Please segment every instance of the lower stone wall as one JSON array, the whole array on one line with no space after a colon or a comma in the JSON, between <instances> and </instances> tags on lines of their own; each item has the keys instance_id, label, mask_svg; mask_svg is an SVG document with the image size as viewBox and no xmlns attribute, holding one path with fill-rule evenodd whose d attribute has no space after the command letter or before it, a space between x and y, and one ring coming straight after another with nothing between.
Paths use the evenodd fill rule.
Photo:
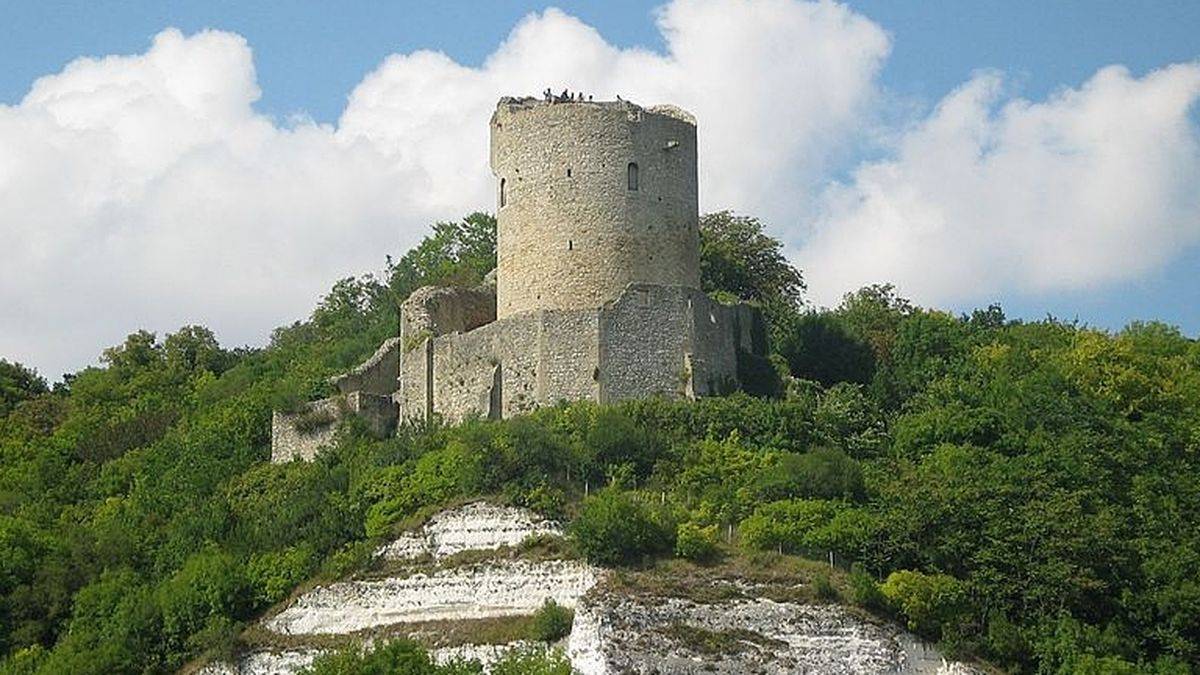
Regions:
<instances>
[{"instance_id":1,"label":"lower stone wall","mask_svg":"<svg viewBox=\"0 0 1200 675\"><path fill-rule=\"evenodd\" d=\"M295 412L286 412L274 411L272 415L272 445L271 462L280 463L296 460L312 460L320 449L333 444L337 428L337 423L342 418L344 402L343 397L337 396L308 403L303 409Z\"/></svg>"},{"instance_id":2,"label":"lower stone wall","mask_svg":"<svg viewBox=\"0 0 1200 675\"><path fill-rule=\"evenodd\" d=\"M308 403L302 410L291 413L274 411L272 415L272 445L271 462L280 463L296 460L311 461L321 450L334 444L339 423L351 414L362 420L374 435L382 437L393 433L397 419L397 407L391 397L361 392L352 392L345 395L340 395Z\"/></svg>"},{"instance_id":3,"label":"lower stone wall","mask_svg":"<svg viewBox=\"0 0 1200 675\"><path fill-rule=\"evenodd\" d=\"M738 387L737 351L766 351L766 344L756 345L751 338L755 322L761 323L760 313L746 305L721 305L699 290L671 286L631 285L617 301L605 307L601 315L601 391L600 400L607 402L650 397L687 398L731 393Z\"/></svg>"},{"instance_id":4,"label":"lower stone wall","mask_svg":"<svg viewBox=\"0 0 1200 675\"><path fill-rule=\"evenodd\" d=\"M720 305L696 289L649 285L631 285L618 300L599 309L542 311L505 318L464 333L431 336L401 353L400 386L396 395L401 419L424 419L432 413L451 423L469 417L508 417L563 400L592 400L605 402L657 396L687 398L728 393L737 387L737 351L766 351L753 338L756 325L761 330L761 317L751 307Z\"/></svg>"}]
</instances>

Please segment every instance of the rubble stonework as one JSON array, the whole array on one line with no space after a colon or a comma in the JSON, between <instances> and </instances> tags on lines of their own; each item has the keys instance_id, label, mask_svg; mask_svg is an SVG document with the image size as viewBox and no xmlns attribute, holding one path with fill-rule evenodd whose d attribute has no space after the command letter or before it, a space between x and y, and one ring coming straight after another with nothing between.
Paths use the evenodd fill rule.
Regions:
<instances>
[{"instance_id":1,"label":"rubble stonework","mask_svg":"<svg viewBox=\"0 0 1200 675\"><path fill-rule=\"evenodd\" d=\"M413 293L402 305L399 332L362 366L334 380L344 401L359 393L355 408L318 401L311 405L343 414L367 409L374 427L400 420L503 418L564 400L590 400L606 403L657 396L689 399L737 390L741 361L766 356L765 331L760 313L747 305L720 305L700 290L696 126L690 114L669 105L645 109L629 102L563 102L502 98L491 120L491 166L497 180L497 270L475 288L425 287ZM277 413L273 421L273 461L310 457L333 439L331 429L302 434L295 424L312 418Z\"/></svg>"}]
</instances>

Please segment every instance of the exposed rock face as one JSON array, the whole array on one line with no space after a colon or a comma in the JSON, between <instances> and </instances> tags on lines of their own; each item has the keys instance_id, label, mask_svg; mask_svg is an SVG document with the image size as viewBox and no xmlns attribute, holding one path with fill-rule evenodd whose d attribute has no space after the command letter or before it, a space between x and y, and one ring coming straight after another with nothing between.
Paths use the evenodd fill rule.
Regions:
<instances>
[{"instance_id":1,"label":"exposed rock face","mask_svg":"<svg viewBox=\"0 0 1200 675\"><path fill-rule=\"evenodd\" d=\"M275 652L267 650L254 651L244 655L236 665L221 663L211 664L200 670L198 675L290 675L310 666L321 652L317 650L299 650Z\"/></svg>"},{"instance_id":2,"label":"exposed rock face","mask_svg":"<svg viewBox=\"0 0 1200 675\"><path fill-rule=\"evenodd\" d=\"M427 556L437 559L468 550L491 550L506 546L516 546L528 538L536 536L562 536L561 526L556 522L546 520L526 509L494 505L483 502L477 502L458 508L444 511L434 516L418 531L405 534L380 549L377 555L388 560L418 559Z\"/></svg>"},{"instance_id":3,"label":"exposed rock face","mask_svg":"<svg viewBox=\"0 0 1200 675\"><path fill-rule=\"evenodd\" d=\"M743 599L704 604L680 598L607 596L583 602L577 609L568 650L574 668L584 675L604 675L620 673L672 674L697 673L825 673L834 674L971 672L967 670L952 671L937 652L923 647L912 637L892 627L868 622L837 605L806 605L762 599Z\"/></svg>"},{"instance_id":4,"label":"exposed rock face","mask_svg":"<svg viewBox=\"0 0 1200 675\"><path fill-rule=\"evenodd\" d=\"M764 571L753 579L702 568L668 568L609 575L578 560L530 559L513 548L531 536L560 536L560 526L523 509L476 503L441 512L420 528L378 549L376 578L351 579L310 590L256 629L279 638L258 643L235 664L213 664L201 671L207 675L282 675L304 669L328 646L406 634L432 645L435 661L477 660L487 668L512 650L540 646L511 636L497 644L471 644L479 620L532 615L547 597L577 612L566 650L574 669L582 675L720 673L786 673L971 675L979 671L965 664L947 663L937 651L897 627L870 620L838 605L808 604L798 599L796 579ZM468 551L497 551L486 561L464 562L454 555ZM452 628L460 637L448 641L443 635ZM677 569L695 570L679 576Z\"/></svg>"},{"instance_id":5,"label":"exposed rock face","mask_svg":"<svg viewBox=\"0 0 1200 675\"><path fill-rule=\"evenodd\" d=\"M420 573L404 578L342 582L316 589L302 596L290 607L266 622L266 629L285 635L312 634L344 634L393 624L441 620L460 620L532 614L549 598L561 605L570 606L596 582L596 572L585 564L574 561L553 561L535 562L514 561L505 563L475 565L442 570L429 574Z\"/></svg>"},{"instance_id":6,"label":"exposed rock face","mask_svg":"<svg viewBox=\"0 0 1200 675\"><path fill-rule=\"evenodd\" d=\"M455 661L477 661L486 669L505 657L511 650L545 650L547 646L525 641L519 641L511 643L498 645L464 645L434 649L431 656L436 663L443 664Z\"/></svg>"}]
</instances>

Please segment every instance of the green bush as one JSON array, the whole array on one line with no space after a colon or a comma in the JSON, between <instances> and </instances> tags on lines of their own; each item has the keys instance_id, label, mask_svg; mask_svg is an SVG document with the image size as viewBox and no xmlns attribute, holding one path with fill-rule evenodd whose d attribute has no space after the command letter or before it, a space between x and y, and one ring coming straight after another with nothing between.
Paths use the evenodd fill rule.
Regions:
<instances>
[{"instance_id":1,"label":"green bush","mask_svg":"<svg viewBox=\"0 0 1200 675\"><path fill-rule=\"evenodd\" d=\"M857 500L865 496L865 486L861 468L858 462L839 450L831 448L819 448L804 454L784 453L777 464L764 470L758 478L757 490L761 499L768 501L793 498L814 499L834 499Z\"/></svg>"},{"instance_id":2,"label":"green bush","mask_svg":"<svg viewBox=\"0 0 1200 675\"><path fill-rule=\"evenodd\" d=\"M966 611L966 592L962 583L953 577L942 574L929 575L910 570L903 570L890 573L880 589L890 605L902 614L910 630L929 637L939 638L945 629L952 627L962 618Z\"/></svg>"},{"instance_id":3,"label":"green bush","mask_svg":"<svg viewBox=\"0 0 1200 675\"><path fill-rule=\"evenodd\" d=\"M681 524L678 528L676 533L675 554L678 557L701 563L708 562L714 559L718 553L718 529L716 525L702 526L690 522Z\"/></svg>"},{"instance_id":4,"label":"green bush","mask_svg":"<svg viewBox=\"0 0 1200 675\"><path fill-rule=\"evenodd\" d=\"M763 550L781 550L786 552L813 551L825 549L828 542L823 535L841 507L838 503L822 500L785 500L763 505L741 523L740 530L743 540L751 547Z\"/></svg>"},{"instance_id":5,"label":"green bush","mask_svg":"<svg viewBox=\"0 0 1200 675\"><path fill-rule=\"evenodd\" d=\"M593 563L603 565L614 565L638 560L646 555L671 551L673 529L667 531L648 507L636 499L635 495L610 485L584 500L579 515L571 525L570 534L582 553Z\"/></svg>"},{"instance_id":6,"label":"green bush","mask_svg":"<svg viewBox=\"0 0 1200 675\"><path fill-rule=\"evenodd\" d=\"M307 578L313 568L314 550L309 544L302 544L282 550L253 554L246 565L246 572L250 586L254 589L256 604L260 606L272 604L281 600L298 584Z\"/></svg>"},{"instance_id":7,"label":"green bush","mask_svg":"<svg viewBox=\"0 0 1200 675\"><path fill-rule=\"evenodd\" d=\"M304 675L476 675L481 671L476 663L452 663L440 666L434 663L426 650L417 643L407 639L399 639L377 644L365 650L356 644L334 652L324 654L316 658L312 665L300 672Z\"/></svg>"},{"instance_id":8,"label":"green bush","mask_svg":"<svg viewBox=\"0 0 1200 675\"><path fill-rule=\"evenodd\" d=\"M849 578L851 601L855 604L873 610L883 610L886 606L887 600L875 580L860 563L854 563L851 567Z\"/></svg>"},{"instance_id":9,"label":"green bush","mask_svg":"<svg viewBox=\"0 0 1200 675\"><path fill-rule=\"evenodd\" d=\"M504 656L489 669L490 675L571 675L572 671L570 662L562 652L556 649L546 650L533 648L514 650Z\"/></svg>"},{"instance_id":10,"label":"green bush","mask_svg":"<svg viewBox=\"0 0 1200 675\"><path fill-rule=\"evenodd\" d=\"M548 598L534 615L530 627L529 638L536 641L554 643L570 634L574 615L572 611L558 604L552 599Z\"/></svg>"}]
</instances>

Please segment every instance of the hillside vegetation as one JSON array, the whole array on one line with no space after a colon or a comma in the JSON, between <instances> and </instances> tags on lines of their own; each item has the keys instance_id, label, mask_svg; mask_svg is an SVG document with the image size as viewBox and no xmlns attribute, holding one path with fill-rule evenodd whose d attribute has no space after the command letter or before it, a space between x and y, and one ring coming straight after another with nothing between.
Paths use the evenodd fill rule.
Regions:
<instances>
[{"instance_id":1,"label":"hillside vegetation","mask_svg":"<svg viewBox=\"0 0 1200 675\"><path fill-rule=\"evenodd\" d=\"M773 551L833 559L851 573L847 601L895 618L949 650L1019 672L1188 672L1200 663L1200 345L1164 324L1138 322L1115 334L1054 320L1010 322L996 306L963 317L915 307L885 286L862 289L831 310L809 311L799 303L804 282L754 220L721 212L704 217L704 282L713 296L757 301L771 320L775 370L758 374L758 393L690 402L642 401L608 407L573 402L507 421L403 427L396 437L378 439L350 423L333 449L313 463L269 464L270 411L328 393L325 377L356 364L397 328L396 303L426 283L475 283L494 266L494 221L483 214L444 224L380 276L339 281L307 320L275 331L266 348L228 350L204 327L186 327L161 339L142 331L103 353L104 367L86 369L51 387L19 364L0 362L0 655L0 673L170 672L198 655L226 651L241 627L306 579L336 577L362 564L375 542L437 505L487 494L569 520L577 549L599 564L635 566L674 555L704 562L741 551ZM418 646L400 642L374 656L376 664L411 663L434 673ZM353 671L355 654L321 667Z\"/></svg>"}]
</instances>

